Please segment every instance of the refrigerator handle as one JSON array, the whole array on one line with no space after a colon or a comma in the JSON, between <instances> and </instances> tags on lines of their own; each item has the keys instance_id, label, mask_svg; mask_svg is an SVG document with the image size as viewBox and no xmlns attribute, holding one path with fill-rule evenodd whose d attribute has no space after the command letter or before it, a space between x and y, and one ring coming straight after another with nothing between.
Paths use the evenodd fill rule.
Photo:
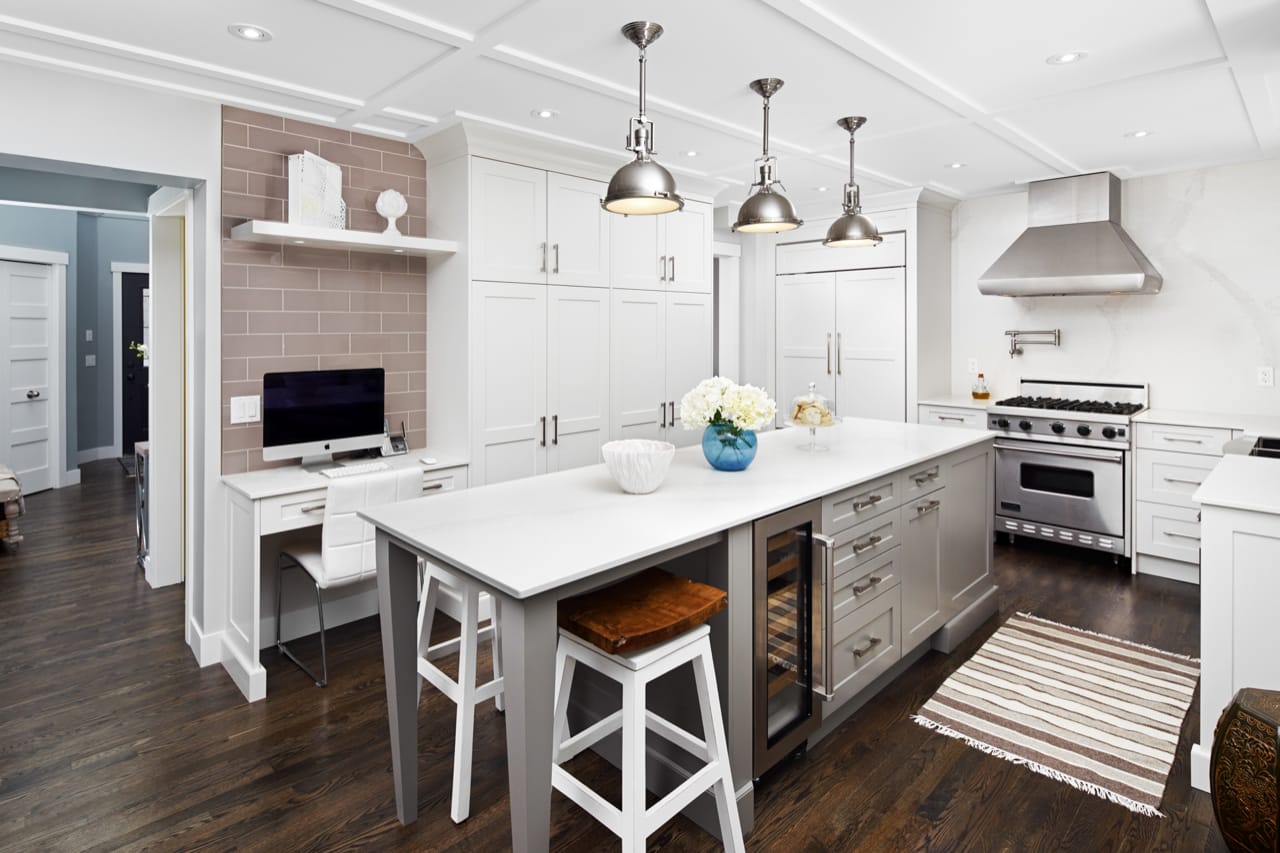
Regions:
<instances>
[{"instance_id":1,"label":"refrigerator handle","mask_svg":"<svg viewBox=\"0 0 1280 853\"><path fill-rule=\"evenodd\" d=\"M814 692L827 701L834 697L833 687L834 677L831 645L828 641L834 626L834 595L835 542L832 537L819 533L812 533L814 549L812 588L819 597L814 608L812 629L815 663L814 682Z\"/></svg>"}]
</instances>

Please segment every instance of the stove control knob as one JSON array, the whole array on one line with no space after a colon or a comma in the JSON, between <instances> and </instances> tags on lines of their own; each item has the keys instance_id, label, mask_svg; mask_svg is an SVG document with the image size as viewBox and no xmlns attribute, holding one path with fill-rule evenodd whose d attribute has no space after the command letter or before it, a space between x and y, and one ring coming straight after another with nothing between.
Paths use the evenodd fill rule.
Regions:
<instances>
[{"instance_id":1,"label":"stove control knob","mask_svg":"<svg viewBox=\"0 0 1280 853\"><path fill-rule=\"evenodd\" d=\"M1056 434L1061 434L1065 432L1066 428L1064 424L1060 422L1054 422L1051 426L1051 430Z\"/></svg>"},{"instance_id":2,"label":"stove control knob","mask_svg":"<svg viewBox=\"0 0 1280 853\"><path fill-rule=\"evenodd\" d=\"M1077 427L1077 432L1080 436L1085 437L1089 436L1092 431L1091 426L1082 424Z\"/></svg>"},{"instance_id":3,"label":"stove control knob","mask_svg":"<svg viewBox=\"0 0 1280 853\"><path fill-rule=\"evenodd\" d=\"M1023 419L1019 422L1019 426L1021 430L1027 431L1031 430L1033 425L1030 420Z\"/></svg>"},{"instance_id":4,"label":"stove control knob","mask_svg":"<svg viewBox=\"0 0 1280 853\"><path fill-rule=\"evenodd\" d=\"M1006 418L999 418L996 423L999 428L1005 429L1010 426L1010 421Z\"/></svg>"},{"instance_id":5,"label":"stove control knob","mask_svg":"<svg viewBox=\"0 0 1280 853\"><path fill-rule=\"evenodd\" d=\"M1102 429L1102 435L1108 439L1112 439L1116 437L1117 433L1115 427L1107 426Z\"/></svg>"}]
</instances>

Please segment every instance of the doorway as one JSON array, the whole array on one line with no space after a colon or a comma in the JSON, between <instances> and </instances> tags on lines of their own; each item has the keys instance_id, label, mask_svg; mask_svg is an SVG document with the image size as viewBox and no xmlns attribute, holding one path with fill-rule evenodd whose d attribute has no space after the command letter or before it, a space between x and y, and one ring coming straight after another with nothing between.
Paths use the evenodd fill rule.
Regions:
<instances>
[{"instance_id":1,"label":"doorway","mask_svg":"<svg viewBox=\"0 0 1280 853\"><path fill-rule=\"evenodd\" d=\"M149 264L112 263L114 339L116 343L116 374L114 379L115 453L127 467L134 460L134 443L149 440L149 420L148 411L150 378L151 324L151 302Z\"/></svg>"}]
</instances>

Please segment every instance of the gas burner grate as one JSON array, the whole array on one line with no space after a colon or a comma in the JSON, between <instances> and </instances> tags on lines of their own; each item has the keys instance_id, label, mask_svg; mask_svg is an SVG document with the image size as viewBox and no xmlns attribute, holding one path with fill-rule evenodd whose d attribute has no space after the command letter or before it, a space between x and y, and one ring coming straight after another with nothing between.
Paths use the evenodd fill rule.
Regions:
<instances>
[{"instance_id":1,"label":"gas burner grate","mask_svg":"<svg viewBox=\"0 0 1280 853\"><path fill-rule=\"evenodd\" d=\"M1046 397L1017 396L998 401L995 405L1015 407L1099 414L1131 415L1140 411L1144 407L1137 403L1116 402L1092 400L1080 400Z\"/></svg>"}]
</instances>

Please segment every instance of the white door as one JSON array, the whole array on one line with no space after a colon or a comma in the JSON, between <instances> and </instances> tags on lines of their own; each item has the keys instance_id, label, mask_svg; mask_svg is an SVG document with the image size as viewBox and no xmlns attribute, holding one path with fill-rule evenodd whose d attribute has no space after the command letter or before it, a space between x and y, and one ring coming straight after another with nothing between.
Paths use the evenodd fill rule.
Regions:
<instances>
[{"instance_id":1,"label":"white door","mask_svg":"<svg viewBox=\"0 0 1280 853\"><path fill-rule=\"evenodd\" d=\"M616 290L611 292L611 426L614 439L634 438L661 439L667 413L664 350L666 315L666 294L656 291Z\"/></svg>"},{"instance_id":2,"label":"white door","mask_svg":"<svg viewBox=\"0 0 1280 853\"><path fill-rule=\"evenodd\" d=\"M51 439L51 418L56 412L50 386L50 357L55 338L52 319L54 294L52 267L43 265L0 261L0 392L4 395L0 415L0 460L17 474L26 495L53 487L54 450Z\"/></svg>"},{"instance_id":3,"label":"white door","mask_svg":"<svg viewBox=\"0 0 1280 853\"><path fill-rule=\"evenodd\" d=\"M665 228L665 251L668 261L666 289L690 292L711 293L713 288L713 277L711 248L713 225L713 210L711 205L697 202L687 202L682 210L662 217Z\"/></svg>"},{"instance_id":4,"label":"white door","mask_svg":"<svg viewBox=\"0 0 1280 853\"><path fill-rule=\"evenodd\" d=\"M610 219L615 216L603 210L600 202L607 188L603 183L556 173L547 173L547 238L550 242L550 262L548 281L553 284L605 287L609 284Z\"/></svg>"},{"instance_id":5,"label":"white door","mask_svg":"<svg viewBox=\"0 0 1280 853\"><path fill-rule=\"evenodd\" d=\"M471 361L473 374L471 483L481 485L543 473L546 469L547 414L546 410L547 316L546 306L547 288L541 285L477 282L472 285L473 348Z\"/></svg>"},{"instance_id":6,"label":"white door","mask_svg":"<svg viewBox=\"0 0 1280 853\"><path fill-rule=\"evenodd\" d=\"M691 293L667 293L666 341L664 346L667 398L669 406L667 440L679 447L695 444L701 441L701 430L685 430L679 415L680 401L686 393L712 374L714 355L713 351L714 323L712 299L711 294Z\"/></svg>"},{"instance_id":7,"label":"white door","mask_svg":"<svg viewBox=\"0 0 1280 853\"><path fill-rule=\"evenodd\" d=\"M905 326L905 270L900 268L839 272L836 277L836 323L837 405L840 415L902 421L906 420Z\"/></svg>"},{"instance_id":8,"label":"white door","mask_svg":"<svg viewBox=\"0 0 1280 853\"><path fill-rule=\"evenodd\" d=\"M546 470L555 471L601 462L599 447L609 439L609 378L610 292L607 288L549 286L547 291L547 409L550 419Z\"/></svg>"},{"instance_id":9,"label":"white door","mask_svg":"<svg viewBox=\"0 0 1280 853\"><path fill-rule=\"evenodd\" d=\"M816 383L816 391L832 402L838 414L844 414L835 389L835 275L830 273L782 275L776 277L776 387L774 397L778 405L779 420L788 418L791 401L797 396L806 393L810 382Z\"/></svg>"},{"instance_id":10,"label":"white door","mask_svg":"<svg viewBox=\"0 0 1280 853\"><path fill-rule=\"evenodd\" d=\"M659 250L659 232L661 215L623 216L615 214L607 214L610 218L610 237L611 283L614 288L654 290L665 288L665 273Z\"/></svg>"},{"instance_id":11,"label":"white door","mask_svg":"<svg viewBox=\"0 0 1280 853\"><path fill-rule=\"evenodd\" d=\"M546 240L546 172L482 158L471 158L473 199L471 255L473 267L472 277L477 280L523 282L546 282L549 250Z\"/></svg>"}]
</instances>

